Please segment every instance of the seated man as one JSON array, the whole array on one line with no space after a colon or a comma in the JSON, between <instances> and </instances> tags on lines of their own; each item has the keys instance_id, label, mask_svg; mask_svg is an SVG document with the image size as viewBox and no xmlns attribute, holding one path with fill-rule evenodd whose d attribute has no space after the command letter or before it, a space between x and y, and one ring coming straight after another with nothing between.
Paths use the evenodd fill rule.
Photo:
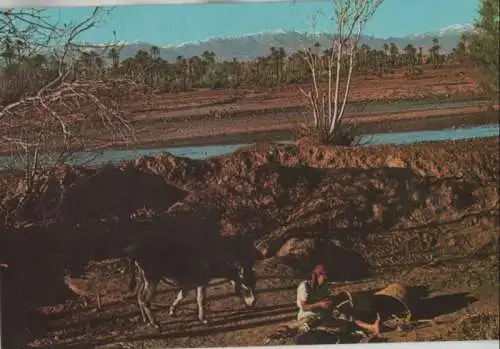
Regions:
<instances>
[{"instance_id":1,"label":"seated man","mask_svg":"<svg viewBox=\"0 0 500 349\"><path fill-rule=\"evenodd\" d=\"M324 265L320 264L313 271L311 280L306 280L300 283L297 290L297 303L299 310L297 319L299 323L299 332L307 332L313 328L322 325L327 326L332 324L333 320L331 310L331 305L329 286L327 282L326 270ZM379 334L379 324L380 318L377 313L377 319L372 325L359 320L353 320L352 322L361 328L369 331L377 335ZM347 320L339 318L338 320Z\"/></svg>"}]
</instances>

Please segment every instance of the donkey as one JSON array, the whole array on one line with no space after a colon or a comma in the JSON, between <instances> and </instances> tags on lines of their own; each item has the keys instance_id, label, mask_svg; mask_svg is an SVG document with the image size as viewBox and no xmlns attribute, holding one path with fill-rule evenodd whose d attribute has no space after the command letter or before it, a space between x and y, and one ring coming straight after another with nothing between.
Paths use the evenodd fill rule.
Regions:
<instances>
[{"instance_id":1,"label":"donkey","mask_svg":"<svg viewBox=\"0 0 500 349\"><path fill-rule=\"evenodd\" d=\"M196 289L197 296L198 316L199 321L204 324L209 323L205 318L205 305L206 289L212 278L221 278L230 280L234 288L234 292L241 298L247 308L253 308L256 303L256 295L255 291L256 279L252 266L253 261L243 261L232 258L224 258L219 254L200 254L200 251L189 248L181 248L170 244L164 245L159 244L146 246L147 245L134 245L126 247L124 251L128 258L128 269L131 274L129 285L130 292L137 287L136 270L139 275L139 285L136 290L138 306L144 323L148 323L155 328L159 328L150 310L150 305L156 293L157 287L160 281L180 287L178 294L169 309L169 316L176 316L175 312L178 305L191 290Z\"/></svg>"}]
</instances>

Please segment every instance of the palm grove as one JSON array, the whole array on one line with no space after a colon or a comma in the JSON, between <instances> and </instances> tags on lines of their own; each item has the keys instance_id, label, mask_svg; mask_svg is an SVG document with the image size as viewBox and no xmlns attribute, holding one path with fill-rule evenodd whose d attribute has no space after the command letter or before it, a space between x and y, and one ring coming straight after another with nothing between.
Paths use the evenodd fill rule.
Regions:
<instances>
[{"instance_id":1,"label":"palm grove","mask_svg":"<svg viewBox=\"0 0 500 349\"><path fill-rule=\"evenodd\" d=\"M237 87L241 85L270 86L278 86L310 82L311 72L303 58L305 52L298 51L288 55L284 48L271 47L268 55L252 61L239 61L235 59L228 61L219 61L215 53L206 51L200 56L186 57L179 56L173 61L168 61L160 57L160 48L153 46L149 51L139 50L134 57L120 60L119 48L111 47L105 55L98 54L96 50L89 50L81 53L74 65L75 72L86 78L100 78L104 76L127 77L139 83L165 92L182 91L198 88L210 88ZM438 39L433 39L433 46L425 53L421 47L417 48L410 44L402 48L388 42L382 49L373 49L365 44L360 45L356 53L354 74L366 76L388 74L405 69L410 77L420 74L423 66L438 68L444 65L466 64L470 55L468 41L465 35L451 53L442 53ZM33 85L43 84L43 80L49 80L57 69L57 60L52 57L39 54L32 57L18 56L17 43L6 40L2 45L3 77L12 76L16 79L4 79L11 82L15 85L3 88L14 95L16 90L22 90L26 84ZM317 42L311 50L315 56L320 77L326 74L329 49L323 50Z\"/></svg>"}]
</instances>

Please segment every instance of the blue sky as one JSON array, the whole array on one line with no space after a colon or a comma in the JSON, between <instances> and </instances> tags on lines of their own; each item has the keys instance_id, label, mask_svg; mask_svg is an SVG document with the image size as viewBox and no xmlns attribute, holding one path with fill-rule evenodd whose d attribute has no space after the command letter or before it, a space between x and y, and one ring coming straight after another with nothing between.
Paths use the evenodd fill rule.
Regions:
<instances>
[{"instance_id":1,"label":"blue sky","mask_svg":"<svg viewBox=\"0 0 500 349\"><path fill-rule=\"evenodd\" d=\"M113 40L113 30L117 31L117 40L130 42L140 41L158 45L173 45L220 36L228 36L267 31L284 30L310 31L312 15L319 10L331 14L331 1L305 1L303 2L273 2L200 4L130 5L116 7L105 23L80 37L85 41L94 43L109 42ZM437 30L450 25L468 23L472 22L476 16L479 0L385 0L375 15L366 26L365 34L381 37L400 36ZM89 15L91 8L86 7L50 9L64 21L75 21ZM324 18L319 20L316 25L318 31L331 31L332 22Z\"/></svg>"}]
</instances>

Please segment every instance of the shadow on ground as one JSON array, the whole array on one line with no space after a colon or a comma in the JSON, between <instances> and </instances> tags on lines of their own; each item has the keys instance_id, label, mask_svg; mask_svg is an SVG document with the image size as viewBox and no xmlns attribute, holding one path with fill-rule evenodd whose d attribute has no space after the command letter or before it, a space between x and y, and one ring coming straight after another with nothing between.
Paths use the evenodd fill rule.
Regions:
<instances>
[{"instance_id":1,"label":"shadow on ground","mask_svg":"<svg viewBox=\"0 0 500 349\"><path fill-rule=\"evenodd\" d=\"M416 320L423 320L436 318L436 317L448 314L453 313L468 307L473 303L478 300L467 292L466 292L459 293L440 295L418 300L413 308L413 318Z\"/></svg>"},{"instance_id":2,"label":"shadow on ground","mask_svg":"<svg viewBox=\"0 0 500 349\"><path fill-rule=\"evenodd\" d=\"M465 308L478 300L467 292L449 294L443 295L429 296L429 289L425 286L414 286L412 287L407 287L408 293L407 305L410 309L412 316L412 320L429 320L444 315L456 312ZM385 296L373 296L379 289L363 291L352 293L353 301L355 305L355 309L352 313L355 317L368 322L374 321L377 312L381 315L382 319L387 319L394 315L399 316L405 313L406 308L398 301L393 298Z\"/></svg>"},{"instance_id":3,"label":"shadow on ground","mask_svg":"<svg viewBox=\"0 0 500 349\"><path fill-rule=\"evenodd\" d=\"M124 324L119 324L122 334L115 336L111 335L106 338L102 338L95 340L82 342L74 341L67 341L63 344L59 344L47 346L45 348L62 348L66 347L75 348L91 348L100 345L104 345L118 342L123 343L127 342L131 343L144 340L175 339L173 338L209 336L214 334L234 331L268 325L285 321L289 321L296 317L296 306L293 304L282 304L280 305L267 306L250 311L227 313L214 313L206 318L210 321L208 325L201 325L196 319L181 319L177 318L160 323L160 330L158 331L144 325L140 321L140 317L136 317L133 325L130 321L126 327L127 331L124 331ZM66 332L74 338L83 333L88 327L82 323L79 330ZM98 325L104 325L101 321L105 322L113 320L116 324L116 317L111 318L95 319L92 323L93 326ZM138 329L144 330L145 334L130 334ZM166 327L177 324L176 328L169 332ZM107 324L107 333L113 332L113 328ZM132 315L128 313L120 315L122 317Z\"/></svg>"}]
</instances>

